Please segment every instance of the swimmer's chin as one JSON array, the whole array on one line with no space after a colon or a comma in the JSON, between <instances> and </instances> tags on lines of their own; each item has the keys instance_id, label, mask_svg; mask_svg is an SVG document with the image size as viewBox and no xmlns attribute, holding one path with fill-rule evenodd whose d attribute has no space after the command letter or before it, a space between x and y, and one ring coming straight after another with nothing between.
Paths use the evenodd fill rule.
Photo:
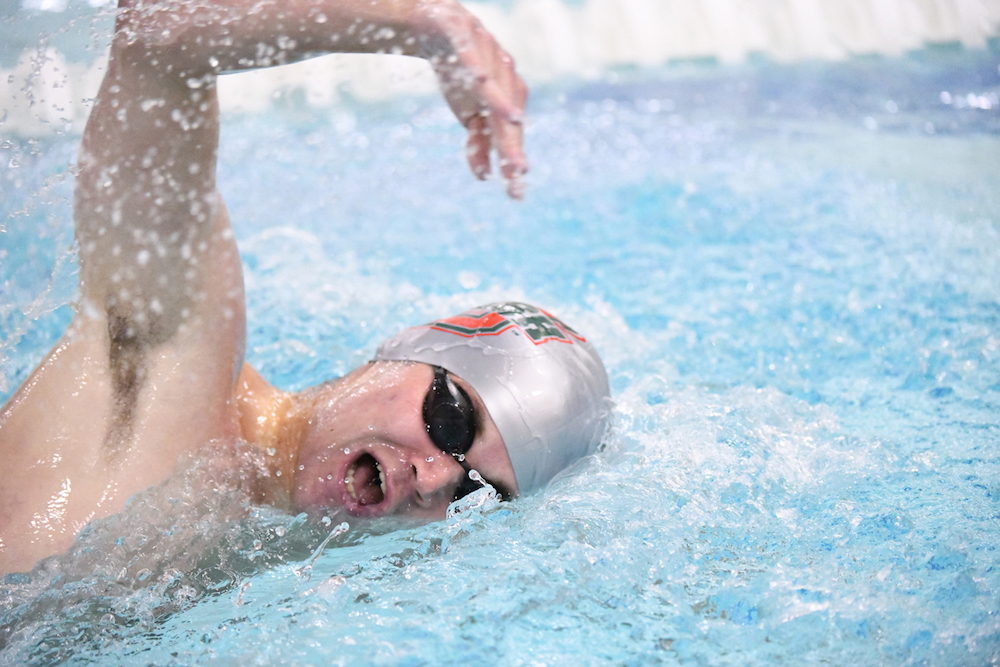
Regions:
<instances>
[{"instance_id":1,"label":"swimmer's chin","mask_svg":"<svg viewBox=\"0 0 1000 667\"><path fill-rule=\"evenodd\" d=\"M338 494L336 498L299 498L293 502L291 506L294 511L303 512L310 516L333 516L348 517L358 519L373 519L391 516L397 516L401 514L387 502L369 505L362 504L351 498L344 498Z\"/></svg>"}]
</instances>

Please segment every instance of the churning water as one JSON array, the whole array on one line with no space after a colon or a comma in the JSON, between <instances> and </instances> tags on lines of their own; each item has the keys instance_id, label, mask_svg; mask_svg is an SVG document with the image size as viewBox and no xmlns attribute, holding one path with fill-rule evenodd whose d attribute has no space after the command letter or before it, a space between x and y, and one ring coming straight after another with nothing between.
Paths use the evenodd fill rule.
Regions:
<instances>
[{"instance_id":1,"label":"churning water","mask_svg":"<svg viewBox=\"0 0 1000 667\"><path fill-rule=\"evenodd\" d=\"M213 470L210 456L134 500L122 514L91 525L70 553L0 582L0 663L135 664L893 664L983 665L1000 662L1000 77L996 52L930 48L905 58L857 59L838 64L686 65L605 73L598 81L556 83L534 91L526 140L533 165L527 201L509 203L495 184L476 184L460 160L462 134L439 102L423 98L316 110L291 96L265 114L229 116L224 128L219 180L244 253L249 303L249 360L274 382L292 390L338 375L369 358L379 340L408 325L498 298L526 299L547 306L590 337L606 359L617 404L615 428L604 449L538 494L501 504L478 496L448 521L423 526L355 525L340 533L338 516L319 523L246 503L237 472ZM0 156L0 399L9 396L67 324L74 283L69 168L79 136L5 137Z\"/></svg>"}]
</instances>

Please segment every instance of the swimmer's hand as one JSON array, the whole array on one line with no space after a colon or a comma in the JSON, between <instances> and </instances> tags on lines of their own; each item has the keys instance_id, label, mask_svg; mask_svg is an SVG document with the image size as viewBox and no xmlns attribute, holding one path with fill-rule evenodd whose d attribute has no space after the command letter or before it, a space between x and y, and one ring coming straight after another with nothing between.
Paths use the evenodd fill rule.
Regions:
<instances>
[{"instance_id":1,"label":"swimmer's hand","mask_svg":"<svg viewBox=\"0 0 1000 667\"><path fill-rule=\"evenodd\" d=\"M416 7L412 18L414 29L421 37L422 55L430 61L438 77L443 94L458 119L468 130L466 153L471 170L482 181L491 173L491 152L496 151L499 170L505 180L508 196L517 199L523 198L523 176L528 170L528 163L523 150L523 118L528 89L515 70L513 59L475 17L456 2L449 0L422 0Z\"/></svg>"},{"instance_id":2,"label":"swimmer's hand","mask_svg":"<svg viewBox=\"0 0 1000 667\"><path fill-rule=\"evenodd\" d=\"M147 79L196 88L187 93L197 96L214 87L215 76L224 72L274 66L330 52L391 53L426 58L435 69L447 102L469 132L467 155L472 172L482 180L491 173L490 156L494 150L510 196L520 198L523 193L521 178L528 168L522 145L522 124L527 88L515 71L513 60L474 16L453 0L119 0L118 28L114 48L117 56L132 51L132 65ZM178 105L157 91L155 109L169 115ZM166 119L162 127L173 127Z\"/></svg>"}]
</instances>

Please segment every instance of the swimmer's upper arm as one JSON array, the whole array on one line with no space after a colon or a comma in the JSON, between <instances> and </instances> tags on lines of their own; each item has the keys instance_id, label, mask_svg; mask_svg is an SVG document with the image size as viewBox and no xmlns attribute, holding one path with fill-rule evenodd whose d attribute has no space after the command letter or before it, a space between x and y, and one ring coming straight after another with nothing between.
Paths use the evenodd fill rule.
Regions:
<instances>
[{"instance_id":1,"label":"swimmer's upper arm","mask_svg":"<svg viewBox=\"0 0 1000 667\"><path fill-rule=\"evenodd\" d=\"M103 348L110 379L112 414L104 445L109 456L132 442L144 419L153 423L163 415L186 420L193 411L216 416L223 413L242 361L245 332L241 266L224 206L216 190L215 174L218 145L218 107L213 80L192 86L170 52L136 32L127 6L119 15L107 72L83 134L74 193L74 220L80 258L81 302L77 318L92 320L96 325L79 328L101 339L80 342ZM203 442L230 430L224 418L213 418L193 436Z\"/></svg>"}]
</instances>

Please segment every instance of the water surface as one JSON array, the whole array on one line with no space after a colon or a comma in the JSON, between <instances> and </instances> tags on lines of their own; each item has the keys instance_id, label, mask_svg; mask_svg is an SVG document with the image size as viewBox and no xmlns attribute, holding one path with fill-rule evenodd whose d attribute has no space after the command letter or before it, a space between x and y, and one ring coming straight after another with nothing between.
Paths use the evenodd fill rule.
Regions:
<instances>
[{"instance_id":1,"label":"water surface","mask_svg":"<svg viewBox=\"0 0 1000 667\"><path fill-rule=\"evenodd\" d=\"M393 664L992 664L1000 659L1000 256L997 251L1000 202L1000 60L995 53L944 49L900 59L858 59L838 64L675 65L661 70L611 71L595 82L564 81L535 91L527 136L533 168L526 202L508 202L497 185L475 183L461 164L461 133L438 101L420 98L315 111L291 95L266 114L226 118L219 176L244 256L249 302L249 358L270 380L291 390L338 375L370 357L378 341L405 326L498 298L527 299L546 306L587 334L606 359L617 404L615 429L605 448L539 494L498 505L488 501L445 522L420 527L352 526L306 568L311 553L333 527L245 504L237 480L223 479L217 493L191 500L191 484L212 472L200 464L91 530L70 555L0 584L1 662ZM74 135L43 140L5 138L0 159L0 316L3 398L11 393L66 325L75 277L69 204Z\"/></svg>"}]
</instances>

